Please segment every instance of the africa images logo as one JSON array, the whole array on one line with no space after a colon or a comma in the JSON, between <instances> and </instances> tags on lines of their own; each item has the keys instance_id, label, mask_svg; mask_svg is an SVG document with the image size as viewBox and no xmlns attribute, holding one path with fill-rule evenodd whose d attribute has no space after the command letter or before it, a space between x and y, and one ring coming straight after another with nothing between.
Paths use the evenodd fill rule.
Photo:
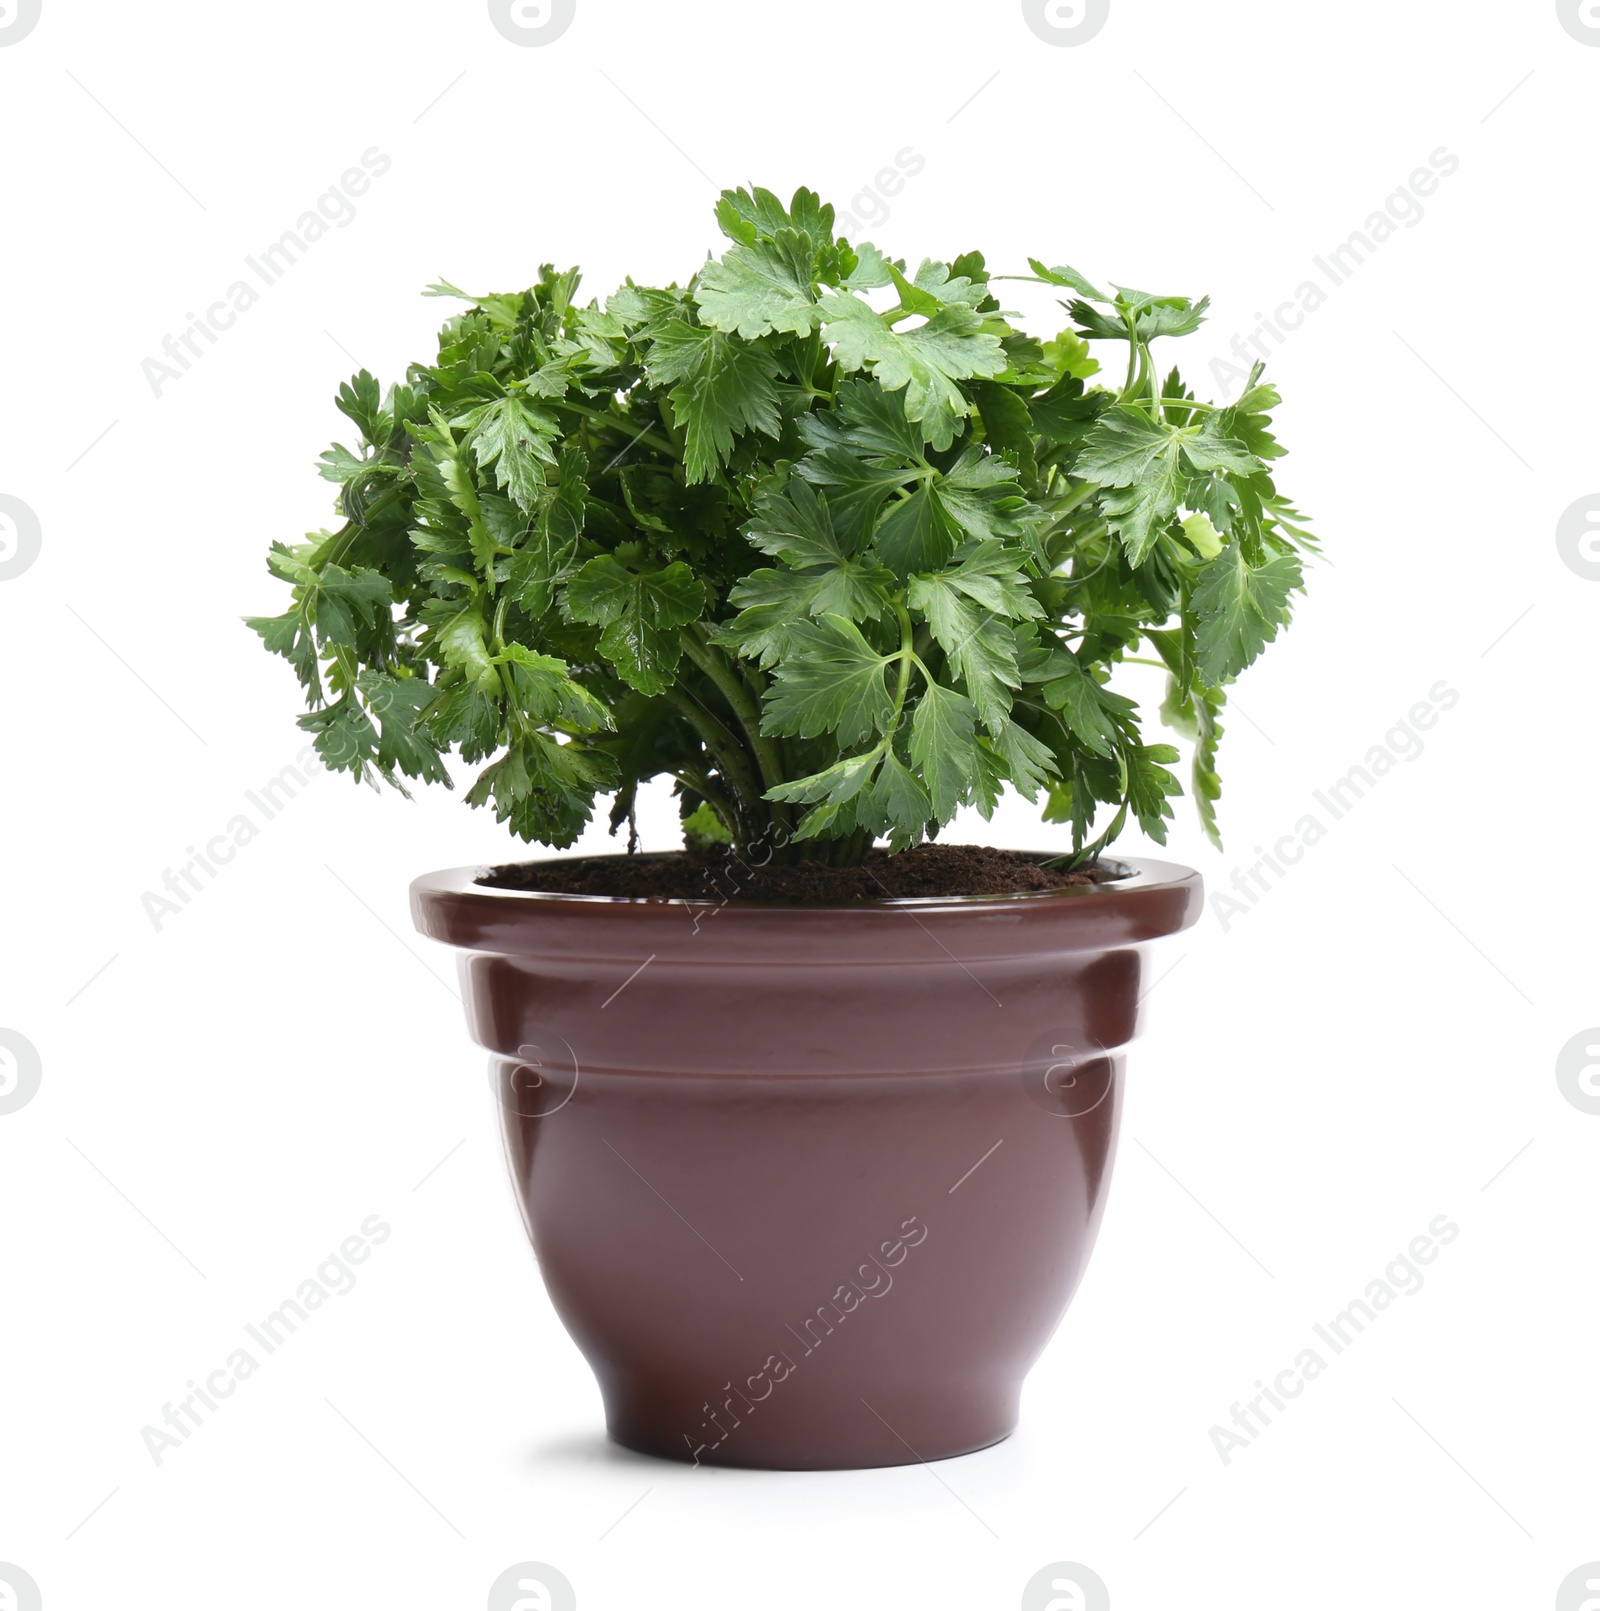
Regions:
<instances>
[{"instance_id":1,"label":"africa images logo","mask_svg":"<svg viewBox=\"0 0 1600 1611\"><path fill-rule=\"evenodd\" d=\"M16 1112L28 1104L39 1091L42 1081L42 1063L38 1051L28 1039L14 1030L0 1028L0 1116ZM10 1610L0 1601L0 1611Z\"/></svg>"},{"instance_id":2,"label":"africa images logo","mask_svg":"<svg viewBox=\"0 0 1600 1611\"><path fill-rule=\"evenodd\" d=\"M1570 36L1585 45L1600 46L1600 0L1556 0L1557 13L1562 26Z\"/></svg>"},{"instance_id":3,"label":"africa images logo","mask_svg":"<svg viewBox=\"0 0 1600 1611\"><path fill-rule=\"evenodd\" d=\"M1564 564L1576 575L1586 580L1600 580L1600 495L1589 495L1577 500L1564 511L1558 522L1556 534L1558 552Z\"/></svg>"},{"instance_id":4,"label":"africa images logo","mask_svg":"<svg viewBox=\"0 0 1600 1611\"><path fill-rule=\"evenodd\" d=\"M42 10L42 0L0 0L0 48L18 44L30 34L39 22Z\"/></svg>"},{"instance_id":5,"label":"africa images logo","mask_svg":"<svg viewBox=\"0 0 1600 1611\"><path fill-rule=\"evenodd\" d=\"M1110 1611L1109 1589L1098 1574L1084 1564L1073 1562L1057 1562L1043 1568L1029 1581L1022 1595L1022 1611Z\"/></svg>"},{"instance_id":6,"label":"africa images logo","mask_svg":"<svg viewBox=\"0 0 1600 1611\"><path fill-rule=\"evenodd\" d=\"M1600 1027L1581 1031L1564 1045L1558 1057L1556 1067L1557 1081L1563 1096L1579 1111L1592 1115L1600 1115Z\"/></svg>"},{"instance_id":7,"label":"africa images logo","mask_svg":"<svg viewBox=\"0 0 1600 1611\"><path fill-rule=\"evenodd\" d=\"M517 46L540 47L553 43L566 33L575 18L577 0L488 0L489 15L494 28L506 39Z\"/></svg>"},{"instance_id":8,"label":"africa images logo","mask_svg":"<svg viewBox=\"0 0 1600 1611\"><path fill-rule=\"evenodd\" d=\"M1060 47L1072 47L1087 43L1099 34L1109 18L1110 0L1023 0L1022 7L1027 26L1039 38L1048 44Z\"/></svg>"},{"instance_id":9,"label":"africa images logo","mask_svg":"<svg viewBox=\"0 0 1600 1611\"><path fill-rule=\"evenodd\" d=\"M42 1597L38 1586L34 1579L20 1567L10 1563L0 1562L0 1611L41 1611ZM0 43L4 35L0 34Z\"/></svg>"},{"instance_id":10,"label":"africa images logo","mask_svg":"<svg viewBox=\"0 0 1600 1611\"><path fill-rule=\"evenodd\" d=\"M42 544L42 532L38 518L32 509L20 499L0 492L0 581L11 580L25 573L39 556Z\"/></svg>"},{"instance_id":11,"label":"africa images logo","mask_svg":"<svg viewBox=\"0 0 1600 1611\"><path fill-rule=\"evenodd\" d=\"M555 1567L543 1562L523 1562L509 1568L496 1579L488 1594L487 1611L576 1611L576 1596L570 1581Z\"/></svg>"}]
</instances>

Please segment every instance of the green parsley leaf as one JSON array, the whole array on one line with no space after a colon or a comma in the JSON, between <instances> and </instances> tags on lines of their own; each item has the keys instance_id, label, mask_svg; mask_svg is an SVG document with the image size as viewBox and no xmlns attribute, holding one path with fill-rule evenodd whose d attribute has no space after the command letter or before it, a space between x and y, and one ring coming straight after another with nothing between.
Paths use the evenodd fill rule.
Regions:
<instances>
[{"instance_id":1,"label":"green parsley leaf","mask_svg":"<svg viewBox=\"0 0 1600 1611\"><path fill-rule=\"evenodd\" d=\"M927 684L913 714L910 738L910 755L930 798L933 816L942 821L948 820L969 797L976 764L976 709L965 696L936 682Z\"/></svg>"},{"instance_id":2,"label":"green parsley leaf","mask_svg":"<svg viewBox=\"0 0 1600 1611\"><path fill-rule=\"evenodd\" d=\"M653 384L670 386L673 408L685 431L685 468L690 482L706 482L730 456L736 436L753 430L775 438L779 431L778 394L774 383L779 367L776 357L764 348L739 341L725 332L674 321L656 334L645 366Z\"/></svg>"},{"instance_id":3,"label":"green parsley leaf","mask_svg":"<svg viewBox=\"0 0 1600 1611\"><path fill-rule=\"evenodd\" d=\"M1115 754L1119 744L1119 733L1108 712L1101 687L1074 660L1072 671L1045 685L1043 692L1047 703L1062 714L1073 734L1087 749L1098 755L1109 757Z\"/></svg>"},{"instance_id":4,"label":"green parsley leaf","mask_svg":"<svg viewBox=\"0 0 1600 1611\"><path fill-rule=\"evenodd\" d=\"M821 323L822 313L815 300L813 244L808 237L792 229L781 229L771 238L733 247L720 261L709 264L701 273L696 298L703 322L725 332L736 332L749 341L776 331L805 336L811 334Z\"/></svg>"},{"instance_id":5,"label":"green parsley leaf","mask_svg":"<svg viewBox=\"0 0 1600 1611\"><path fill-rule=\"evenodd\" d=\"M677 562L657 573L631 574L613 557L605 554L588 562L573 578L567 589L567 608L574 619L602 626L599 650L634 688L648 695L660 695L670 686L683 650L678 629L700 619L706 604L705 588L685 562Z\"/></svg>"},{"instance_id":6,"label":"green parsley leaf","mask_svg":"<svg viewBox=\"0 0 1600 1611\"><path fill-rule=\"evenodd\" d=\"M1194 589L1193 604L1197 620L1196 659L1199 675L1208 686L1218 686L1236 677L1254 661L1288 618L1290 595L1304 586L1300 563L1293 555L1277 554L1258 567L1251 567L1238 544L1231 544L1202 571Z\"/></svg>"},{"instance_id":7,"label":"green parsley leaf","mask_svg":"<svg viewBox=\"0 0 1600 1611\"><path fill-rule=\"evenodd\" d=\"M983 319L968 306L947 305L925 323L904 333L896 330L858 296L847 291L822 298L826 337L835 344L835 359L846 373L871 368L879 385L888 392L906 391L906 417L921 426L923 437L938 450L947 448L971 407L958 381L1001 374L1009 363L997 337L986 329Z\"/></svg>"},{"instance_id":8,"label":"green parsley leaf","mask_svg":"<svg viewBox=\"0 0 1600 1611\"><path fill-rule=\"evenodd\" d=\"M496 481L524 511L530 511L544 486L546 468L555 466L556 458L550 444L559 434L559 422L547 411L533 407L516 397L507 396L475 410L458 423L466 425L471 446L480 470L494 466Z\"/></svg>"},{"instance_id":9,"label":"green parsley leaf","mask_svg":"<svg viewBox=\"0 0 1600 1611\"><path fill-rule=\"evenodd\" d=\"M1029 264L1036 276L1047 283L1076 290L1083 296L1104 303L1112 300L1095 287L1073 268L1067 266L1047 267L1037 258L1029 258Z\"/></svg>"},{"instance_id":10,"label":"green parsley leaf","mask_svg":"<svg viewBox=\"0 0 1600 1611\"><path fill-rule=\"evenodd\" d=\"M1011 709L1011 690L1022 686L1017 663L1015 638L1005 622L965 598L948 575L914 576L909 587L910 604L924 614L934 639L944 651L985 725L993 732L999 732Z\"/></svg>"},{"instance_id":11,"label":"green parsley leaf","mask_svg":"<svg viewBox=\"0 0 1600 1611\"><path fill-rule=\"evenodd\" d=\"M873 649L854 624L836 615L818 623L798 622L792 630L790 655L778 666L773 686L767 691L761 727L764 733L813 738L832 731L840 747L847 750L885 728L894 710L883 674L889 660Z\"/></svg>"}]
</instances>

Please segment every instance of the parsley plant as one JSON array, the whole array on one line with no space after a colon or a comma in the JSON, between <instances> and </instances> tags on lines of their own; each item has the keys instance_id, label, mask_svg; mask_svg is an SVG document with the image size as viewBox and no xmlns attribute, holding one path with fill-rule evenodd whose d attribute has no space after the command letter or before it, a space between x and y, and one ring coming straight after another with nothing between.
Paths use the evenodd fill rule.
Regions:
<instances>
[{"instance_id":1,"label":"parsley plant","mask_svg":"<svg viewBox=\"0 0 1600 1611\"><path fill-rule=\"evenodd\" d=\"M443 326L437 357L385 393L365 370L340 388L337 404L362 436L321 456L343 523L296 546L274 545L268 564L294 591L286 613L249 623L295 669L311 709L299 718L328 766L370 779L448 782L447 752L484 767L468 793L524 839L562 848L579 837L600 794L613 793L612 829L629 822L641 783L672 776L691 835L851 866L879 839L898 850L936 834L963 805L990 814L1008 784L1072 831L1073 862L1090 863L1132 817L1164 843L1178 751L1144 739L1135 703L1107 686L1113 669L1148 650L1169 674L1161 718L1194 745L1193 794L1213 839L1223 692L1286 623L1312 540L1268 469L1282 451L1268 428L1278 394L1256 374L1232 407L1196 401L1175 369L1161 379L1151 344L1196 330L1208 302L1096 287L1074 270L1031 261L1031 280L1067 291L1071 326L1043 343L1013 327L978 252L916 269L834 235L834 210L804 189L788 205L761 189L725 192L716 214L731 247L680 287L626 285L604 304L577 302L578 273L545 269L529 290L473 298L445 283L429 291L473 304ZM1099 383L1089 342L1127 351L1120 385Z\"/></svg>"}]
</instances>

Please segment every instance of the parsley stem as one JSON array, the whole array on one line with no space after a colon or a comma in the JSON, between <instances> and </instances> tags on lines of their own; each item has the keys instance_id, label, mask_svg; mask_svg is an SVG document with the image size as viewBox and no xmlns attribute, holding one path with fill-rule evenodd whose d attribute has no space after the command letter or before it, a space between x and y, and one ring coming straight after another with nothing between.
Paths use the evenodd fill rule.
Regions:
<instances>
[{"instance_id":1,"label":"parsley stem","mask_svg":"<svg viewBox=\"0 0 1600 1611\"><path fill-rule=\"evenodd\" d=\"M666 690L665 696L693 728L716 763L739 808L738 814L748 833L753 833L768 813L767 803L762 799L762 790L750 768L745 751L728 728L685 688L674 686Z\"/></svg>"},{"instance_id":2,"label":"parsley stem","mask_svg":"<svg viewBox=\"0 0 1600 1611\"><path fill-rule=\"evenodd\" d=\"M903 602L897 599L894 604L901 628L901 645L897 657L899 664L898 684L895 696L895 706L879 747L886 752L892 749L892 742L901 720L908 693L913 661L920 664L914 651L914 627L909 613ZM922 670L927 677L926 667Z\"/></svg>"},{"instance_id":3,"label":"parsley stem","mask_svg":"<svg viewBox=\"0 0 1600 1611\"><path fill-rule=\"evenodd\" d=\"M680 784L699 795L709 803L731 835L736 835L740 827L740 818L731 803L710 781L708 776L703 772L683 766L670 773Z\"/></svg>"},{"instance_id":4,"label":"parsley stem","mask_svg":"<svg viewBox=\"0 0 1600 1611\"><path fill-rule=\"evenodd\" d=\"M1135 389L1135 382L1138 374L1137 365L1141 350L1132 316L1124 310L1123 318L1129 333L1129 362L1124 388L1118 402L1125 402L1131 399Z\"/></svg>"},{"instance_id":5,"label":"parsley stem","mask_svg":"<svg viewBox=\"0 0 1600 1611\"><path fill-rule=\"evenodd\" d=\"M553 400L553 406L571 411L621 432L629 431L634 421L618 414L595 410L565 398ZM675 456L677 452L668 440L647 427L631 436L631 443L644 442L670 457Z\"/></svg>"},{"instance_id":6,"label":"parsley stem","mask_svg":"<svg viewBox=\"0 0 1600 1611\"><path fill-rule=\"evenodd\" d=\"M784 769L773 742L761 732L759 712L749 692L720 651L705 640L702 632L685 627L680 634L685 653L719 690L744 730L764 783L769 790L786 781ZM791 821L787 805L773 802L772 813L781 826L788 827Z\"/></svg>"}]
</instances>

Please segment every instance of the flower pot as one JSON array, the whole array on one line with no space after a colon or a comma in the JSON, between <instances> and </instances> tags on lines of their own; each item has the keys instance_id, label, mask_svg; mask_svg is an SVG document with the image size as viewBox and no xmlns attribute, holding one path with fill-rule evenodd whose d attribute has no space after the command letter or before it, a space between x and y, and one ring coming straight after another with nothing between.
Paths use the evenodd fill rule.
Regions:
<instances>
[{"instance_id":1,"label":"flower pot","mask_svg":"<svg viewBox=\"0 0 1600 1611\"><path fill-rule=\"evenodd\" d=\"M768 906L555 895L482 887L473 868L430 874L411 886L420 931L459 949L471 1033L489 1052L512 1179L552 1303L600 1381L611 1436L633 1450L700 1463L786 1469L865 1468L952 1456L996 1443L1015 1428L1021 1383L1062 1317L1083 1272L1102 1214L1120 1115L1125 1048L1137 1032L1151 941L1193 924L1203 901L1197 873L1144 861L1113 883L1004 897L896 900L853 906Z\"/></svg>"}]
</instances>

